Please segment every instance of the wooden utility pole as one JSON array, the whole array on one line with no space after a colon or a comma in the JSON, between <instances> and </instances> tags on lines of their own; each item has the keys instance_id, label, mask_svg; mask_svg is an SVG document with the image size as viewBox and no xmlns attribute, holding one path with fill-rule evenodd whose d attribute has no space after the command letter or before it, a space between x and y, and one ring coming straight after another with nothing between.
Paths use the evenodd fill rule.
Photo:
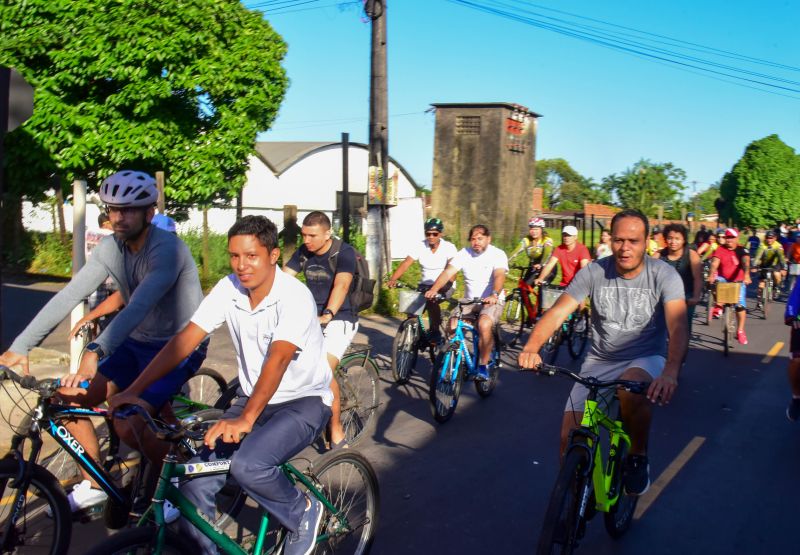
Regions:
<instances>
[{"instance_id":1,"label":"wooden utility pole","mask_svg":"<svg viewBox=\"0 0 800 555\"><path fill-rule=\"evenodd\" d=\"M371 183L367 221L366 256L370 271L371 278L376 280L376 288L380 287L384 268L385 230L385 206L386 180L388 176L388 95L386 31L386 0L367 0L365 7L366 15L371 19L371 57L370 90L369 153L369 167ZM378 299L377 289L375 299Z\"/></svg>"},{"instance_id":2,"label":"wooden utility pole","mask_svg":"<svg viewBox=\"0 0 800 555\"><path fill-rule=\"evenodd\" d=\"M164 191L165 183L165 176L163 171L155 171L155 176L158 192L159 194L157 202L157 208L159 213L164 214L165 212L165 195Z\"/></svg>"}]
</instances>

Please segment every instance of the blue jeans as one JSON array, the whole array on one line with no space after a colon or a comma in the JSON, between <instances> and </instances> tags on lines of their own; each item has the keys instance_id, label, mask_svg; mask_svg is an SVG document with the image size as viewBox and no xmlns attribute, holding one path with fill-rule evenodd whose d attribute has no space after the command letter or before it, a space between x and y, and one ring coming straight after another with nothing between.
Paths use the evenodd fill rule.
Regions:
<instances>
[{"instance_id":1,"label":"blue jeans","mask_svg":"<svg viewBox=\"0 0 800 555\"><path fill-rule=\"evenodd\" d=\"M213 451L207 448L189 462L205 462L217 460L232 459L230 473L243 490L282 525L292 532L296 531L306 507L305 495L290 482L279 467L315 440L319 435L330 418L332 410L317 396L310 396L279 404L267 405L244 440L238 444L218 441ZM181 487L181 491L200 511L209 516L215 515L215 497L225 484L226 475L211 475L188 481ZM203 554L216 554L216 545L181 518L180 525L181 533L191 537L201 548ZM241 395L222 418L235 418L241 414L249 398Z\"/></svg>"}]
</instances>

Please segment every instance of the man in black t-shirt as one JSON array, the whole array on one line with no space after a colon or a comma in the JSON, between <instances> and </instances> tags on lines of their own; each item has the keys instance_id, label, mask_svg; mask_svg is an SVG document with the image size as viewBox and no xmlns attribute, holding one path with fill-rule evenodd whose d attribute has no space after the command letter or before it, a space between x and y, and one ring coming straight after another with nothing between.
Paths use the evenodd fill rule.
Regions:
<instances>
[{"instance_id":1,"label":"man in black t-shirt","mask_svg":"<svg viewBox=\"0 0 800 555\"><path fill-rule=\"evenodd\" d=\"M356 254L354 248L346 243L337 241L338 251L332 248L333 244L330 219L323 212L313 211L304 218L301 232L304 242L284 267L285 272L294 275L302 271L305 276L307 286L311 291L317 305L320 323L324 328L325 349L331 370L335 369L358 330L358 316L350 306L349 294L356 267ZM338 385L334 378L330 384L334 395L330 428L330 442L332 450L346 446L346 439L340 416L340 394Z\"/></svg>"}]
</instances>

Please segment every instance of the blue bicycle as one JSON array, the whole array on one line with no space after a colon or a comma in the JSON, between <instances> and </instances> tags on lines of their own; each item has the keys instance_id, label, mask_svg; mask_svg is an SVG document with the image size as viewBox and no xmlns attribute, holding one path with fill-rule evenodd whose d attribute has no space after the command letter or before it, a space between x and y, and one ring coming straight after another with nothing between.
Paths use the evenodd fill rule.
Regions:
<instances>
[{"instance_id":1,"label":"blue bicycle","mask_svg":"<svg viewBox=\"0 0 800 555\"><path fill-rule=\"evenodd\" d=\"M475 326L462 317L463 307L482 303L481 299L459 300L458 305L452 317L457 318L456 328L450 340L438 355L431 374L429 393L434 418L438 423L443 423L450 419L454 413L464 380L474 380L476 390L480 397L485 398L491 395L496 385L499 372L501 344L496 325L493 331L494 337L494 347L489 361L489 380L477 380L479 355L479 335ZM471 334L472 352L468 347L467 334Z\"/></svg>"}]
</instances>

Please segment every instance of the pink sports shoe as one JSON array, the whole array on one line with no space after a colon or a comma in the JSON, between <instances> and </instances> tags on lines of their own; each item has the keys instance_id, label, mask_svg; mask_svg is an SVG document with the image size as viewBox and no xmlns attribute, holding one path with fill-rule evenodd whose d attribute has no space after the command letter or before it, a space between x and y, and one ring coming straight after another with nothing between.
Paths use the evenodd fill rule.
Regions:
<instances>
[{"instance_id":1,"label":"pink sports shoe","mask_svg":"<svg viewBox=\"0 0 800 555\"><path fill-rule=\"evenodd\" d=\"M743 345L747 345L748 343L747 337L744 331L745 330L741 330L737 331L737 339L739 343Z\"/></svg>"}]
</instances>

